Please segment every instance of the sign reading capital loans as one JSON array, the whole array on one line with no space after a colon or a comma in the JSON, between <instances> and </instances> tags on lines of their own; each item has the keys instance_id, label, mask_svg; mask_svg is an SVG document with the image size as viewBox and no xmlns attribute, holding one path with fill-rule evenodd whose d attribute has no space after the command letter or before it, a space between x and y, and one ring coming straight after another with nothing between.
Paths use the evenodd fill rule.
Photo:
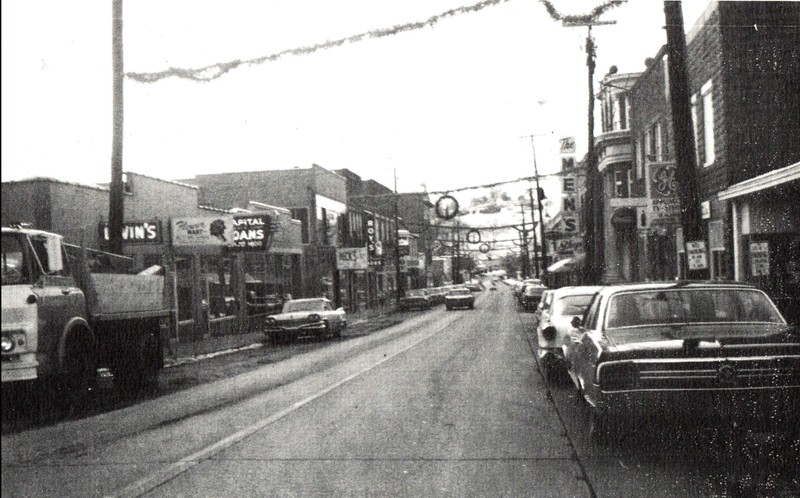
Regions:
<instances>
[{"instance_id":1,"label":"sign reading capital loans","mask_svg":"<svg viewBox=\"0 0 800 498\"><path fill-rule=\"evenodd\" d=\"M241 250L263 251L267 249L270 232L271 218L269 215L254 215L236 215L233 219L233 248Z\"/></svg>"},{"instance_id":2,"label":"sign reading capital loans","mask_svg":"<svg viewBox=\"0 0 800 498\"><path fill-rule=\"evenodd\" d=\"M770 274L769 255L769 242L751 242L749 246L750 252L751 272L752 276L766 276Z\"/></svg>"}]
</instances>

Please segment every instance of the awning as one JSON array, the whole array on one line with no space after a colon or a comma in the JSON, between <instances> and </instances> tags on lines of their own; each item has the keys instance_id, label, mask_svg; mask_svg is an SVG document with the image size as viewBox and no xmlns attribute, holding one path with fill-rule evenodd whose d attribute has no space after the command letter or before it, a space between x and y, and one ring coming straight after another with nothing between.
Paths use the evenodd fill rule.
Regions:
<instances>
[{"instance_id":1,"label":"awning","mask_svg":"<svg viewBox=\"0 0 800 498\"><path fill-rule=\"evenodd\" d=\"M573 257L560 260L554 263L546 270L551 273L565 272L583 268L585 260L585 254L581 254Z\"/></svg>"},{"instance_id":2,"label":"awning","mask_svg":"<svg viewBox=\"0 0 800 498\"><path fill-rule=\"evenodd\" d=\"M752 194L790 182L800 180L800 162L798 162L786 167L774 170L731 186L726 189L719 192L717 197L721 200L728 200L747 195Z\"/></svg>"}]
</instances>

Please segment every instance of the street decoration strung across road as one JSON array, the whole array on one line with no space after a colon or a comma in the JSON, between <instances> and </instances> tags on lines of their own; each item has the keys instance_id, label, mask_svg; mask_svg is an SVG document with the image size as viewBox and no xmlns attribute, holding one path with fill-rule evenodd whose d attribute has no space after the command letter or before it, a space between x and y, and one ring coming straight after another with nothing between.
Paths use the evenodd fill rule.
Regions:
<instances>
[{"instance_id":1,"label":"street decoration strung across road","mask_svg":"<svg viewBox=\"0 0 800 498\"><path fill-rule=\"evenodd\" d=\"M452 195L444 195L437 200L435 206L435 211L437 216L442 219L447 220L453 219L454 217L458 215L459 207L458 201Z\"/></svg>"}]
</instances>

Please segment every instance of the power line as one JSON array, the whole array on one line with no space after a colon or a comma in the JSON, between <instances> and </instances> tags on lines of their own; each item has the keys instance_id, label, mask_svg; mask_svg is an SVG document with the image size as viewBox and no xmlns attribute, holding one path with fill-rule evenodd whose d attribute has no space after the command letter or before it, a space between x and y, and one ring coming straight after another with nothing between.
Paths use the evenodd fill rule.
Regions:
<instances>
[{"instance_id":1,"label":"power line","mask_svg":"<svg viewBox=\"0 0 800 498\"><path fill-rule=\"evenodd\" d=\"M485 8L510 1L511 0L484 0L471 5L455 8L430 17L426 20L401 24L386 28L372 30L343 38L285 50L268 55L244 60L235 60L218 63L196 69L178 68L171 67L165 71L145 73L130 72L125 74L128 78L143 83L153 83L171 77L176 77L201 82L207 82L217 79L232 70L245 65L258 65L270 62L274 62L286 56L296 56L307 55L320 51L339 47L345 44L355 43L370 39L376 39L391 36L410 31L420 30L426 27L432 27L441 20L459 15L480 11Z\"/></svg>"}]
</instances>

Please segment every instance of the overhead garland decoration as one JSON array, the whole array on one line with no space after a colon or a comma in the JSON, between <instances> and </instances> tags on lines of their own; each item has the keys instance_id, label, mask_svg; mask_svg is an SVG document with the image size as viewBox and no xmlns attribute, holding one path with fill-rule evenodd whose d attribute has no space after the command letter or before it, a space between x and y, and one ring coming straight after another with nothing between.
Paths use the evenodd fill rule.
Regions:
<instances>
[{"instance_id":1,"label":"overhead garland decoration","mask_svg":"<svg viewBox=\"0 0 800 498\"><path fill-rule=\"evenodd\" d=\"M577 15L565 15L560 13L552 4L549 0L540 0L551 17L555 20L570 23L590 23L594 21L608 10L627 2L627 0L608 0L592 9L589 13Z\"/></svg>"},{"instance_id":2,"label":"overhead garland decoration","mask_svg":"<svg viewBox=\"0 0 800 498\"><path fill-rule=\"evenodd\" d=\"M454 217L458 215L459 209L459 203L452 195L444 195L437 200L435 206L435 211L437 216L442 219L447 220L453 219Z\"/></svg>"},{"instance_id":3,"label":"overhead garland decoration","mask_svg":"<svg viewBox=\"0 0 800 498\"><path fill-rule=\"evenodd\" d=\"M296 56L312 54L318 51L339 47L345 44L361 42L367 39L377 39L433 26L441 20L458 15L480 11L485 8L510 1L511 0L483 0L474 4L452 9L430 17L426 20L396 25L389 28L377 29L343 38L285 50L268 55L244 60L236 60L214 64L196 69L176 68L172 67L163 71L147 73L127 72L126 76L131 79L143 83L153 83L171 77L181 78L201 82L208 82L219 78L230 71L244 65L257 65L276 61L286 56Z\"/></svg>"}]
</instances>

